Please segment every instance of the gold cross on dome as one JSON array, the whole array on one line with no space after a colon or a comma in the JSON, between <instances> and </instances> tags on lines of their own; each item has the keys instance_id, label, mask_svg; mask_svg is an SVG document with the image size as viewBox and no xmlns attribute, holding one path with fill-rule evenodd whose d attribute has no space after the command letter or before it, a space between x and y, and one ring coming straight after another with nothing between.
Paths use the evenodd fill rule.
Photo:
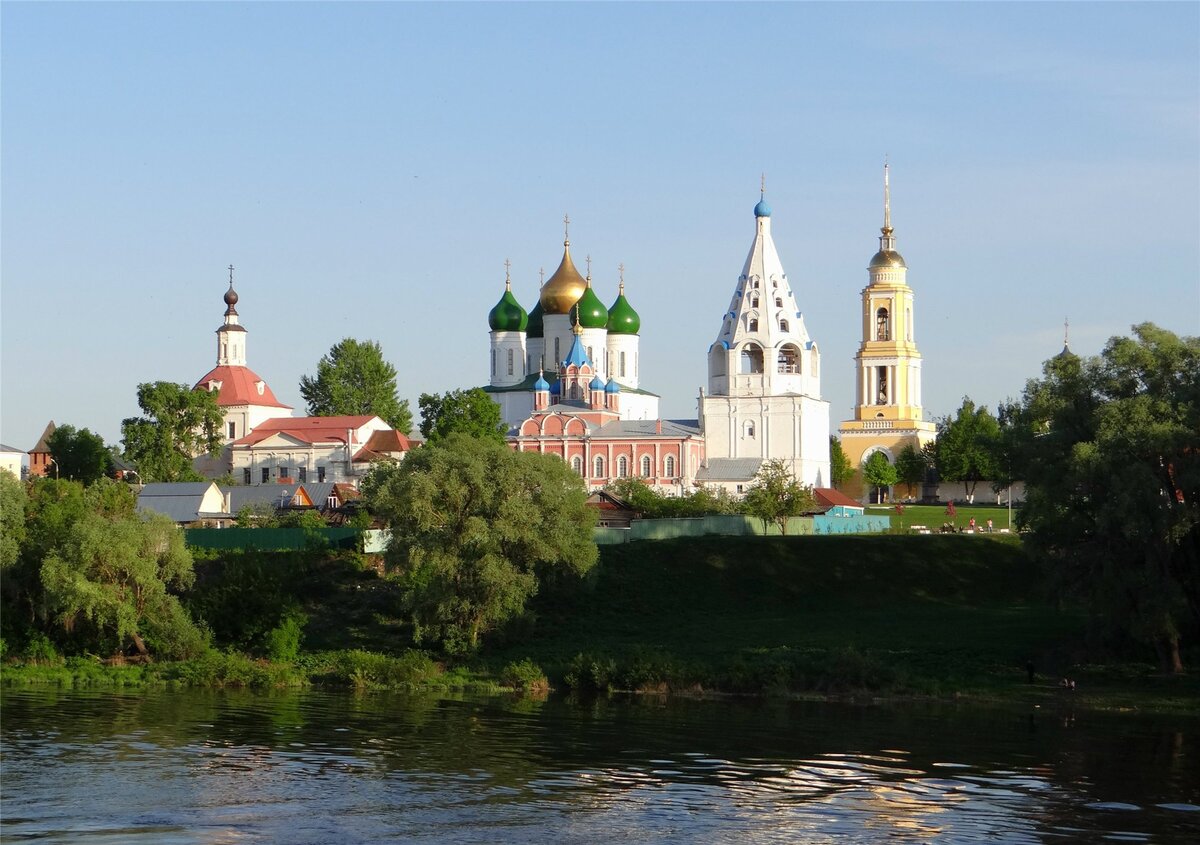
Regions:
<instances>
[{"instance_id":1,"label":"gold cross on dome","mask_svg":"<svg viewBox=\"0 0 1200 845\"><path fill-rule=\"evenodd\" d=\"M563 223L564 221L564 235L565 239L569 240L569 214L564 214Z\"/></svg>"}]
</instances>

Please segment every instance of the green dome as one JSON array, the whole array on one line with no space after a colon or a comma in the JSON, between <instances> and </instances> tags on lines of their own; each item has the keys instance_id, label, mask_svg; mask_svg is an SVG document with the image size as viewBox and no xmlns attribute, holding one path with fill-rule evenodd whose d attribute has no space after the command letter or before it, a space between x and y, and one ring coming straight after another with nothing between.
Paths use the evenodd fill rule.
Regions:
<instances>
[{"instance_id":1,"label":"green dome","mask_svg":"<svg viewBox=\"0 0 1200 845\"><path fill-rule=\"evenodd\" d=\"M586 329L603 329L607 327L609 320L609 313L597 296L589 284L576 304L576 312L580 327Z\"/></svg>"},{"instance_id":2,"label":"green dome","mask_svg":"<svg viewBox=\"0 0 1200 845\"><path fill-rule=\"evenodd\" d=\"M507 289L496 305L489 313L489 326L494 331L505 331L522 332L526 330L528 319L528 315L518 302L510 289Z\"/></svg>"},{"instance_id":3,"label":"green dome","mask_svg":"<svg viewBox=\"0 0 1200 845\"><path fill-rule=\"evenodd\" d=\"M526 330L527 334L527 338L543 338L543 310L540 299L528 314Z\"/></svg>"},{"instance_id":4,"label":"green dome","mask_svg":"<svg viewBox=\"0 0 1200 845\"><path fill-rule=\"evenodd\" d=\"M620 293L608 312L608 333L616 334L637 335L640 329L640 318L636 311L629 304L624 294L624 287L622 283Z\"/></svg>"}]
</instances>

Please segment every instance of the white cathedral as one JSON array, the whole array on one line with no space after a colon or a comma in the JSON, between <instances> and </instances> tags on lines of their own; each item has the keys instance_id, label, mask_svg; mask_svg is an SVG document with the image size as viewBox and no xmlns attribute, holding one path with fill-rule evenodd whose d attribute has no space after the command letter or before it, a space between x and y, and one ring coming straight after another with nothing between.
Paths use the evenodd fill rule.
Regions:
<instances>
[{"instance_id":1,"label":"white cathedral","mask_svg":"<svg viewBox=\"0 0 1200 845\"><path fill-rule=\"evenodd\" d=\"M708 392L700 397L700 420L706 443L708 476L713 480L745 479L747 470L767 460L783 460L797 480L815 487L829 487L829 403L820 397L820 352L806 329L802 313L788 281L771 234L771 208L763 198L754 208L756 234L718 335L708 354Z\"/></svg>"},{"instance_id":2,"label":"white cathedral","mask_svg":"<svg viewBox=\"0 0 1200 845\"><path fill-rule=\"evenodd\" d=\"M715 342L708 351L708 389L700 392L698 420L660 420L658 396L639 385L639 317L625 298L623 271L618 298L606 309L592 288L590 271L583 277L571 261L569 236L557 271L540 286L538 302L528 313L517 303L507 276L504 294L490 313L490 384L485 388L500 407L515 448L558 454L578 469L593 489L617 478L634 474L668 495L686 495L694 485L722 487L735 495L745 493L764 461L781 459L799 481L817 487L829 487L829 406L821 397L819 350L810 337L772 238L770 207L762 197L754 208L755 236ZM582 391L568 375L583 363L594 377Z\"/></svg>"}]
</instances>

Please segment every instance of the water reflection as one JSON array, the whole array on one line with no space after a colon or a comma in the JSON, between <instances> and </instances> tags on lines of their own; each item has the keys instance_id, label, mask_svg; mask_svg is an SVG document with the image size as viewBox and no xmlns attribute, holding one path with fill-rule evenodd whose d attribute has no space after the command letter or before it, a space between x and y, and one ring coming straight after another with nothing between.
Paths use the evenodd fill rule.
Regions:
<instances>
[{"instance_id":1,"label":"water reflection","mask_svg":"<svg viewBox=\"0 0 1200 845\"><path fill-rule=\"evenodd\" d=\"M1197 720L1164 721L1098 714L1030 714L957 706L862 707L808 703L623 699L576 702L391 695L185 692L130 695L5 691L3 702L3 841L204 843L513 842L1088 842L1104 839L1163 843L1200 841L1200 745Z\"/></svg>"}]
</instances>

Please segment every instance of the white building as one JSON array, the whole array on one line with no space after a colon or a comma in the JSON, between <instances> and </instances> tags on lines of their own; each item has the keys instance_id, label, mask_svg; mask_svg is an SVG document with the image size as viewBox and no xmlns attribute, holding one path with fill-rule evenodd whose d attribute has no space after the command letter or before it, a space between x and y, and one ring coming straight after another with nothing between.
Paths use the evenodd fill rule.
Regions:
<instances>
[{"instance_id":1,"label":"white building","mask_svg":"<svg viewBox=\"0 0 1200 845\"><path fill-rule=\"evenodd\" d=\"M224 296L226 307L223 325L217 329L217 347L216 366L196 382L195 388L217 393L217 403L224 415L222 430L223 442L228 443L245 436L265 420L292 416L292 407L279 402L265 381L246 366L246 349L247 331L240 323L235 306L239 298L233 287L231 266L229 288Z\"/></svg>"},{"instance_id":2,"label":"white building","mask_svg":"<svg viewBox=\"0 0 1200 845\"><path fill-rule=\"evenodd\" d=\"M820 357L818 347L808 334L800 307L789 284L771 235L771 209L763 198L754 208L756 227L754 240L717 336L708 353L708 392L700 395L700 419L705 438L706 465L697 476L702 483L724 487L734 493L744 492L763 461L781 459L799 481L817 487L829 487L829 405L820 395Z\"/></svg>"},{"instance_id":3,"label":"white building","mask_svg":"<svg viewBox=\"0 0 1200 845\"><path fill-rule=\"evenodd\" d=\"M377 415L280 418L261 422L252 432L228 445L225 452L228 457L227 471L242 484L279 484L317 482L357 483L375 460L390 458L400 461L411 447L407 437L393 429Z\"/></svg>"},{"instance_id":4,"label":"white building","mask_svg":"<svg viewBox=\"0 0 1200 845\"><path fill-rule=\"evenodd\" d=\"M590 269L584 278L571 261L569 236L564 241L564 253L557 271L540 286L538 301L528 314L515 299L507 271L504 295L489 314L490 340L490 382L484 389L500 407L502 420L510 427L517 427L534 412L534 383L541 377L550 385L551 403L560 399L559 371L574 343L576 325L580 330L580 339L596 377L606 384L613 379L619 386L621 397L619 414L621 420L653 420L659 418L659 396L641 388L639 378L639 344L640 318L625 297L622 265L617 299L606 309L592 287Z\"/></svg>"}]
</instances>

